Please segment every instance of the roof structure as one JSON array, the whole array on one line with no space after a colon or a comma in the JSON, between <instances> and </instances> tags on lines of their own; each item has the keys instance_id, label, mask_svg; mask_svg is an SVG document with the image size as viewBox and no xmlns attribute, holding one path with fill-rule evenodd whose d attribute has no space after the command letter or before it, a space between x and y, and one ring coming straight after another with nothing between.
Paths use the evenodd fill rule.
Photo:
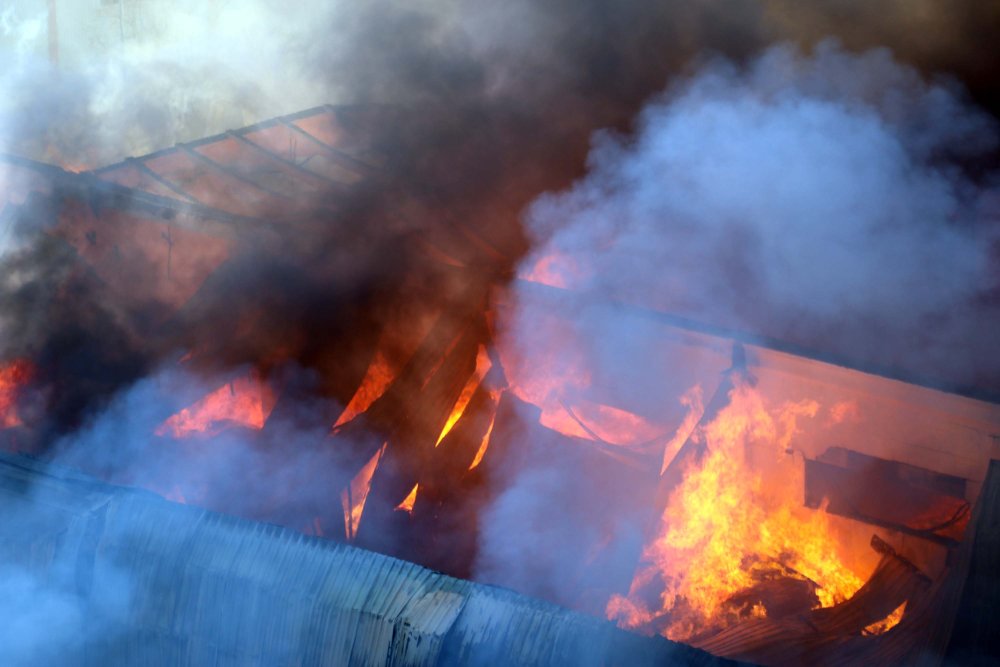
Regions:
<instances>
[{"instance_id":1,"label":"roof structure","mask_svg":"<svg viewBox=\"0 0 1000 667\"><path fill-rule=\"evenodd\" d=\"M174 504L147 493L107 485L27 459L1 457L0 495L6 499L1 549L7 559L35 577L68 591L99 643L86 645L84 664L491 664L641 664L646 661L715 665L712 657L662 640L645 640L613 629L609 624L506 591L447 577L412 564L282 529ZM327 105L79 174L18 157L0 155L0 239L20 224L41 224L74 248L79 261L128 304L155 310L165 321L184 307L252 230L261 234L289 224L330 224L346 197L380 178L380 155L365 137L365 113ZM883 369L854 370L849 360L833 359L772 339L750 336L619 303L592 303L590 296L536 284L522 285L520 298L538 299L550 314L585 299L588 307L662 331L662 355L675 383L689 386L732 365L731 344L740 340L760 382L780 393L823 396L831 402L864 396L864 408L881 417L882 429L872 435L859 426L851 444L909 474L917 466L954 479L961 502L992 498L985 471L998 455L998 405L899 381ZM406 421L415 394L425 414L446 414L464 383L484 334L475 327L458 339L453 326L465 326L478 301L428 334L400 382L371 407L368 421L382 419L394 429L386 455L392 466L379 467L365 513L391 514L416 481L427 487L426 462L457 459L456 448L473 457L483 433L436 443L438 429L414 435ZM473 227L442 219L438 226L421 226L417 238L429 257L459 270L476 271L499 254ZM129 583L125 613L106 612L100 591L112 588L116 576ZM904 628L912 637L938 605L942 588L932 590ZM581 465L629 467L616 449L616 463L592 442ZM803 455L818 461L825 450L845 443L816 440ZM900 632L879 650L908 651L899 641ZM497 467L495 447L488 451L481 470ZM849 469L847 461L827 465L835 474ZM383 548L361 530L362 543ZM963 601L963 609L983 604L973 599ZM857 655L846 645L845 661Z\"/></svg>"},{"instance_id":2,"label":"roof structure","mask_svg":"<svg viewBox=\"0 0 1000 667\"><path fill-rule=\"evenodd\" d=\"M95 170L91 173L104 181L151 193L212 207L232 214L283 219L315 212L317 204L331 206L334 202L317 202L317 198L325 193L342 191L377 172L379 160L356 127L359 122L350 109L324 106L176 146ZM344 127L352 119L351 129Z\"/></svg>"},{"instance_id":3,"label":"roof structure","mask_svg":"<svg viewBox=\"0 0 1000 667\"><path fill-rule=\"evenodd\" d=\"M0 528L2 561L36 583L35 600L56 596L80 621L74 638L55 633L26 655L0 653L6 664L43 664L48 656L63 664L96 665L415 665L721 665L733 663L661 638L645 638L619 630L609 623L498 588L456 579L396 559L269 525L242 520L171 502L144 491L107 485L76 472L27 458L0 454Z\"/></svg>"}]
</instances>

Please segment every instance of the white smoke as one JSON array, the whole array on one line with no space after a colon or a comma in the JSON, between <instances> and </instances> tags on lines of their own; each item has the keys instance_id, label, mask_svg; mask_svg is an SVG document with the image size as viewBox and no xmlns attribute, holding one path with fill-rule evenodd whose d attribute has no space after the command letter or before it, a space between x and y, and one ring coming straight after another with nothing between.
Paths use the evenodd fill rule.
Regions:
<instances>
[{"instance_id":1,"label":"white smoke","mask_svg":"<svg viewBox=\"0 0 1000 667\"><path fill-rule=\"evenodd\" d=\"M271 0L206 3L191 1L126 3L122 10L94 2L58 2L58 64L49 61L46 5L7 8L0 16L0 57L5 65L0 76L0 150L76 168L97 166L320 104L338 101L326 75L309 66L308 46L320 39L340 4L308 0L292 6Z\"/></svg>"},{"instance_id":2,"label":"white smoke","mask_svg":"<svg viewBox=\"0 0 1000 667\"><path fill-rule=\"evenodd\" d=\"M987 257L998 230L980 206L987 193L963 176L957 165L995 146L996 129L986 115L968 106L951 83L929 83L883 50L854 55L828 42L807 56L787 47L775 47L744 69L719 61L674 86L643 110L634 136L597 134L589 159L589 174L567 191L540 197L526 217L537 248L525 267L551 255L566 256L587 269L571 286L720 324L808 344L856 361L908 368L918 373L970 379L988 354L989 339L982 327L999 321L995 309L977 307L977 300L990 286ZM519 315L512 336L530 344L532 312Z\"/></svg>"}]
</instances>

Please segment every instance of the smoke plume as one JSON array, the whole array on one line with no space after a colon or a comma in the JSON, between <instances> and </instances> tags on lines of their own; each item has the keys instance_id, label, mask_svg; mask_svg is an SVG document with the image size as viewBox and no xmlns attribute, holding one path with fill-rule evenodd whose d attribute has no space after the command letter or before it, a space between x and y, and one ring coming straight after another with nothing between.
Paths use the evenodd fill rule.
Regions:
<instances>
[{"instance_id":1,"label":"smoke plume","mask_svg":"<svg viewBox=\"0 0 1000 667\"><path fill-rule=\"evenodd\" d=\"M143 38L131 22L104 43L63 42L58 65L47 60L44 11L17 9L0 14L5 68L0 73L0 149L80 171L323 103L357 106L367 138L382 160L379 174L350 192L320 192L313 224L277 224L266 217L244 228L228 259L180 312L110 292L53 231L66 191L4 213L0 262L0 359L29 358L37 370L22 409L35 434L26 447L121 481L152 486L181 479L210 489L212 505L254 516L261 508L245 502L249 490L290 489L288 497L258 499L288 504L296 515L330 505L328 476L349 467L320 444L371 358L373 342L385 324L486 302L491 288L552 254L576 261L572 288L606 299L631 302L826 351L839 358L937 379L951 388L1000 389L1000 364L992 334L1000 327L995 178L1000 79L992 62L1000 15L988 2L857 2L576 0L304 2L184 2L142 4ZM573 599L572 582L545 549L573 539L539 535L560 518L536 510L548 497L582 491L556 464L507 476L480 540L479 577L563 601ZM171 459L148 434L166 415L245 367L295 388L264 436L227 435L194 460ZM490 248L489 258L458 274L427 260L413 242L421 233L464 224ZM644 331L582 310L574 324L602 367L625 347L648 349L656 344ZM498 330L526 356L553 349L526 298ZM0 575L3 585L44 603L19 615L62 613L64 599L39 597L34 583ZM82 2L60 20L84 20ZM638 530L626 521L618 531L630 540ZM525 513L538 520L519 533ZM178 371L181 354L198 352Z\"/></svg>"},{"instance_id":2,"label":"smoke plume","mask_svg":"<svg viewBox=\"0 0 1000 667\"><path fill-rule=\"evenodd\" d=\"M998 288L991 257L998 239L994 191L990 179L972 180L963 167L996 149L996 120L968 103L960 89L950 82L929 82L883 49L855 55L828 41L809 54L778 46L745 66L717 61L676 83L643 110L635 134L597 133L588 161L590 173L568 190L540 197L526 216L536 247L527 267L550 255L570 259L586 273L566 278L574 288L817 349L857 364L908 370L914 377L937 378L952 387L991 386L1000 371L991 341L1000 313L990 294ZM523 313L514 329L529 331L533 313Z\"/></svg>"},{"instance_id":3,"label":"smoke plume","mask_svg":"<svg viewBox=\"0 0 1000 667\"><path fill-rule=\"evenodd\" d=\"M524 220L534 248L520 267L527 276L543 265L549 282L569 289L549 291L540 299L535 284L518 283L513 286L515 304L501 323L503 341L523 359L561 360L601 378L615 395L657 396L683 372L657 366L663 333L636 315L639 306L821 351L824 356L913 378L932 379L948 389L999 386L1000 360L993 349L1000 320L994 254L1000 238L992 176L971 178L968 164L981 164L997 146L996 119L971 103L954 81L928 79L883 49L854 55L835 42L825 42L809 53L784 44L744 64L717 58L672 83L641 110L634 133L596 132L584 176L568 189L543 195L530 206ZM579 539L591 525L568 509L560 510L560 521L539 521L534 515L551 511L553 482L571 484L564 462L550 468L539 462L515 471L481 528L478 577L566 601L578 594L579 581L566 582L565 564L574 548L564 535L552 541L552 523ZM570 320L559 327L546 326L553 308ZM626 533L636 525L624 514L616 530ZM668 413L673 406L644 406L652 414ZM643 406L641 397L626 404Z\"/></svg>"}]
</instances>

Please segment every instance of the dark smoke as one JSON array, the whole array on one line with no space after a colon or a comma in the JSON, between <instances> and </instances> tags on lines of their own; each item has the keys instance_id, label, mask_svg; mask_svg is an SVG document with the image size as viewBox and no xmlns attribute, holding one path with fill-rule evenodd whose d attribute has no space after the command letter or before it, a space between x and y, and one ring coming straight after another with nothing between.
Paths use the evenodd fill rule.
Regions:
<instances>
[{"instance_id":1,"label":"dark smoke","mask_svg":"<svg viewBox=\"0 0 1000 667\"><path fill-rule=\"evenodd\" d=\"M628 130L639 107L675 76L712 52L743 60L777 37L812 39L816 24L860 44L855 22L822 13L789 14L779 6L752 2L708 3L587 2L418 4L385 1L350 5L293 17L264 52L281 51L286 61L250 63L267 68L279 66L341 100L379 106L368 126L373 144L388 158L383 176L346 202L339 220L307 234L297 227L274 243L253 241L217 275L178 325L161 331L147 323L148 315L94 294L85 276L73 275L71 291L62 288L69 261L40 236L37 248L25 247L6 262L26 267L32 278L5 285L4 356L40 356L42 380L64 377L68 368L89 384L84 390L62 388L47 394L57 433L71 430L119 389L142 377L180 347L215 347L220 324L254 312L255 326L220 358L233 365L258 362L277 341L292 341L291 358L312 369L327 355L319 349L357 331L357 321L375 324L383 314L364 304L380 303L376 310L391 310L414 295L385 299L400 290L400 277L411 261L410 235L449 219L473 227L505 258L482 270L484 282L510 271L529 245L517 219L525 206L541 192L562 188L581 174L592 131L604 128ZM41 138L70 154L75 144L102 155L101 142L125 128L163 125L166 119L151 109L132 106L128 117L97 113L94 98L108 83L90 70L87 77L33 73L12 82L20 97L5 125L24 147ZM199 43L183 58L167 48L159 54L157 77L200 94L192 82L213 63L240 88L225 101L274 97L270 71L233 71L211 48ZM920 50L913 58L926 70L954 64L959 74L973 72L974 95L988 101L995 86L971 47L956 39L950 52ZM127 77L119 83L142 103L156 108L159 89ZM915 50L914 41L895 30L869 28L905 53ZM445 278L432 271L422 279L429 292ZM941 119L927 118L910 130L916 137L928 123L941 128ZM275 9L263 2L255 11L267 17ZM169 124L185 123L166 106ZM937 149L946 144L933 135L926 139ZM973 13L974 2L951 11ZM35 225L44 225L46 216L32 213ZM947 102L931 110L948 116Z\"/></svg>"}]
</instances>

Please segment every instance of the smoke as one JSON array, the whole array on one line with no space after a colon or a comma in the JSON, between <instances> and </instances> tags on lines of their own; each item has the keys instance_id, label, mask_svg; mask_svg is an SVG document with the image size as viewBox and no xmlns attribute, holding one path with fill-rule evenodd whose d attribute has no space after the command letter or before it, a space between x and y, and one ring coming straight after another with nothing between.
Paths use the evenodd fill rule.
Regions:
<instances>
[{"instance_id":1,"label":"smoke","mask_svg":"<svg viewBox=\"0 0 1000 667\"><path fill-rule=\"evenodd\" d=\"M989 335L998 325L995 269L990 269L989 164L996 156L994 121L971 107L961 87L995 113L997 84L988 61L997 16L974 0L934 7L910 2L838 15L842 2L721 1L667 2L582 0L437 2L215 2L132 3L124 24L76 5L60 21L104 21L62 45L58 67L49 62L43 13L3 13L5 69L0 74L0 149L78 169L97 166L322 103L361 105L366 136L383 163L379 175L351 192L319 193L314 224L246 225L229 258L180 312L111 292L53 230L61 205L79 193L58 191L11 214L19 228L0 265L0 358L29 357L39 370L25 412L36 436L32 447L104 477L169 492L179 482L200 490L207 506L283 522L339 507L333 477L354 469L322 444L336 408L348 400L386 322L423 320L458 306L484 303L490 286L553 252L572 257L588 270L573 287L825 349L867 363L894 365L968 385L1000 378ZM556 463L547 462L503 482L480 542L479 576L569 602L574 581L545 548L594 542L599 531L577 530L587 518L575 515L547 534L561 519L553 499L584 492ZM246 366L302 380L261 434L226 431L191 453L150 435L164 419ZM603 369L618 368L620 350L656 347L645 332L583 308L574 324ZM416 238L459 228L459 246L491 250L470 256L470 272L447 271L419 253ZM551 349L527 302L501 329L528 355ZM828 44L805 56L786 46L758 55L776 40L810 45L832 33L852 48L887 47L858 56ZM173 367L180 352L197 351L182 374Z\"/></svg>"},{"instance_id":2,"label":"smoke","mask_svg":"<svg viewBox=\"0 0 1000 667\"><path fill-rule=\"evenodd\" d=\"M379 177L347 193L317 193L317 218L330 198L338 201L338 224L242 229L235 252L176 318L163 327L164 304L108 295L90 270L79 265L74 251L50 233L70 192L57 191L48 202L31 201L12 215L22 233L7 254L0 320L2 356L35 358L48 422L35 449L41 450L106 406L116 393L152 372L178 349L220 351L200 356L210 367L266 364L278 347L284 358L322 373L326 390L343 385L361 360L348 358L333 364L331 350L358 350L358 340L390 315L421 303L429 313L463 299L480 300L494 279L508 274L527 246L518 214L539 192L564 186L579 174L592 129L627 124L639 103L664 83L668 72L699 48L699 35L729 51L746 51L748 39L733 39L732 14L692 8L645 10L645 3L620 3L610 14L603 3L517 4L502 11L488 2L468 6L447 2L417 4L382 1L287 11L270 2L217 4L218 17L195 12L191 3L151 13L162 25L105 53L54 68L26 54L2 86L10 91L0 127L6 149L68 164L80 160L88 164L226 128L233 118L209 118L208 109L239 110L245 122L311 104L316 98L363 105L371 120L361 124L384 164ZM483 253L460 232L476 274L448 274L422 256L412 239L450 231L463 226L483 240ZM249 322L236 340L223 345L217 333L235 322ZM682 37L661 59L648 60L649 50ZM718 15L724 30L698 28L709 15Z\"/></svg>"},{"instance_id":3,"label":"smoke","mask_svg":"<svg viewBox=\"0 0 1000 667\"><path fill-rule=\"evenodd\" d=\"M109 563L86 563L80 553L80 543L86 540L87 524L95 508L67 508L65 492L58 484L39 484L19 489L15 474L5 478L4 501L0 516L4 528L3 565L0 569L0 608L5 620L0 632L0 662L17 667L44 664L65 664L68 657L85 655L104 642L116 639L125 623L133 591L130 578L118 567Z\"/></svg>"},{"instance_id":4,"label":"smoke","mask_svg":"<svg viewBox=\"0 0 1000 667\"><path fill-rule=\"evenodd\" d=\"M856 54L826 41L810 52L780 45L743 64L717 58L670 85L641 110L634 133L596 132L587 162L588 173L569 188L541 196L528 209L524 220L534 248L521 265L522 274L534 274L540 264L569 290L540 292L531 283L514 283L514 304L500 321L502 343L523 360L569 358L611 394L649 415L670 413L674 405L649 406L644 397L680 396L690 363L661 368L663 331L637 315L636 305L809 347L835 358L935 380L947 387L996 387L1000 372L993 334L1000 325L1000 305L989 296L997 287L992 255L1000 238L995 211L990 210L992 175L968 175L998 145L995 119L970 103L953 79L928 79L883 49ZM586 499L567 463L514 466L481 525L477 577L575 605L581 584L566 567L594 527L597 509L579 516L559 498ZM612 528L620 546L640 522L623 512ZM567 319L560 327L547 326L554 310Z\"/></svg>"},{"instance_id":5,"label":"smoke","mask_svg":"<svg viewBox=\"0 0 1000 667\"><path fill-rule=\"evenodd\" d=\"M125 603L129 595L127 581L111 574L98 583L103 591L89 599L75 591L69 581L53 580L51 573L39 575L28 570L15 567L4 567L0 572L0 593L3 601L0 606L8 621L0 634L4 641L0 656L4 664L16 667L59 662L69 655L81 655L88 645L98 641L95 631L104 633L105 638L112 636L114 623L125 620ZM86 605L91 603L97 606L108 606L106 619L98 619L92 614L87 622L83 622Z\"/></svg>"},{"instance_id":6,"label":"smoke","mask_svg":"<svg viewBox=\"0 0 1000 667\"><path fill-rule=\"evenodd\" d=\"M55 444L52 456L59 462L113 483L149 489L173 499L236 515L316 531L314 522L326 525L326 531L336 538L343 534L340 482L353 476L350 458L351 448L342 441L337 448L329 446L329 424L323 420L337 407L315 397L316 374L293 368L286 369L281 380L284 392L297 398L270 415L265 429L205 419L208 430L201 434L177 433L163 426L168 419L220 387L233 393L232 376L198 376L176 365L158 370L118 394L104 410Z\"/></svg>"},{"instance_id":7,"label":"smoke","mask_svg":"<svg viewBox=\"0 0 1000 667\"><path fill-rule=\"evenodd\" d=\"M829 42L807 55L788 47L776 47L744 67L720 60L673 86L643 110L635 135L597 133L588 161L590 173L568 190L540 197L526 217L537 248L524 265L530 267L546 256L568 257L585 270L571 287L778 339L792 341L862 365L902 369L964 388L1000 372L988 333L1000 322L1000 310L987 301L997 282L989 261L999 233L987 203L996 193L967 177L962 165L991 152L996 147L996 121L970 105L953 82L929 82L882 50L854 55ZM533 312L520 313L512 336L529 341Z\"/></svg>"},{"instance_id":8,"label":"smoke","mask_svg":"<svg viewBox=\"0 0 1000 667\"><path fill-rule=\"evenodd\" d=\"M99 7L97 2L57 2L58 63L50 60L46 3L26 3L6 8L0 20L0 54L6 62L0 78L0 150L80 169L101 166L121 159L335 100L326 78L311 75L294 55L297 45L316 39L316 16L321 22L337 5L312 1L298 3L292 15L280 3L267 1L248 3L183 1L126 3L120 15L117 3Z\"/></svg>"}]
</instances>

